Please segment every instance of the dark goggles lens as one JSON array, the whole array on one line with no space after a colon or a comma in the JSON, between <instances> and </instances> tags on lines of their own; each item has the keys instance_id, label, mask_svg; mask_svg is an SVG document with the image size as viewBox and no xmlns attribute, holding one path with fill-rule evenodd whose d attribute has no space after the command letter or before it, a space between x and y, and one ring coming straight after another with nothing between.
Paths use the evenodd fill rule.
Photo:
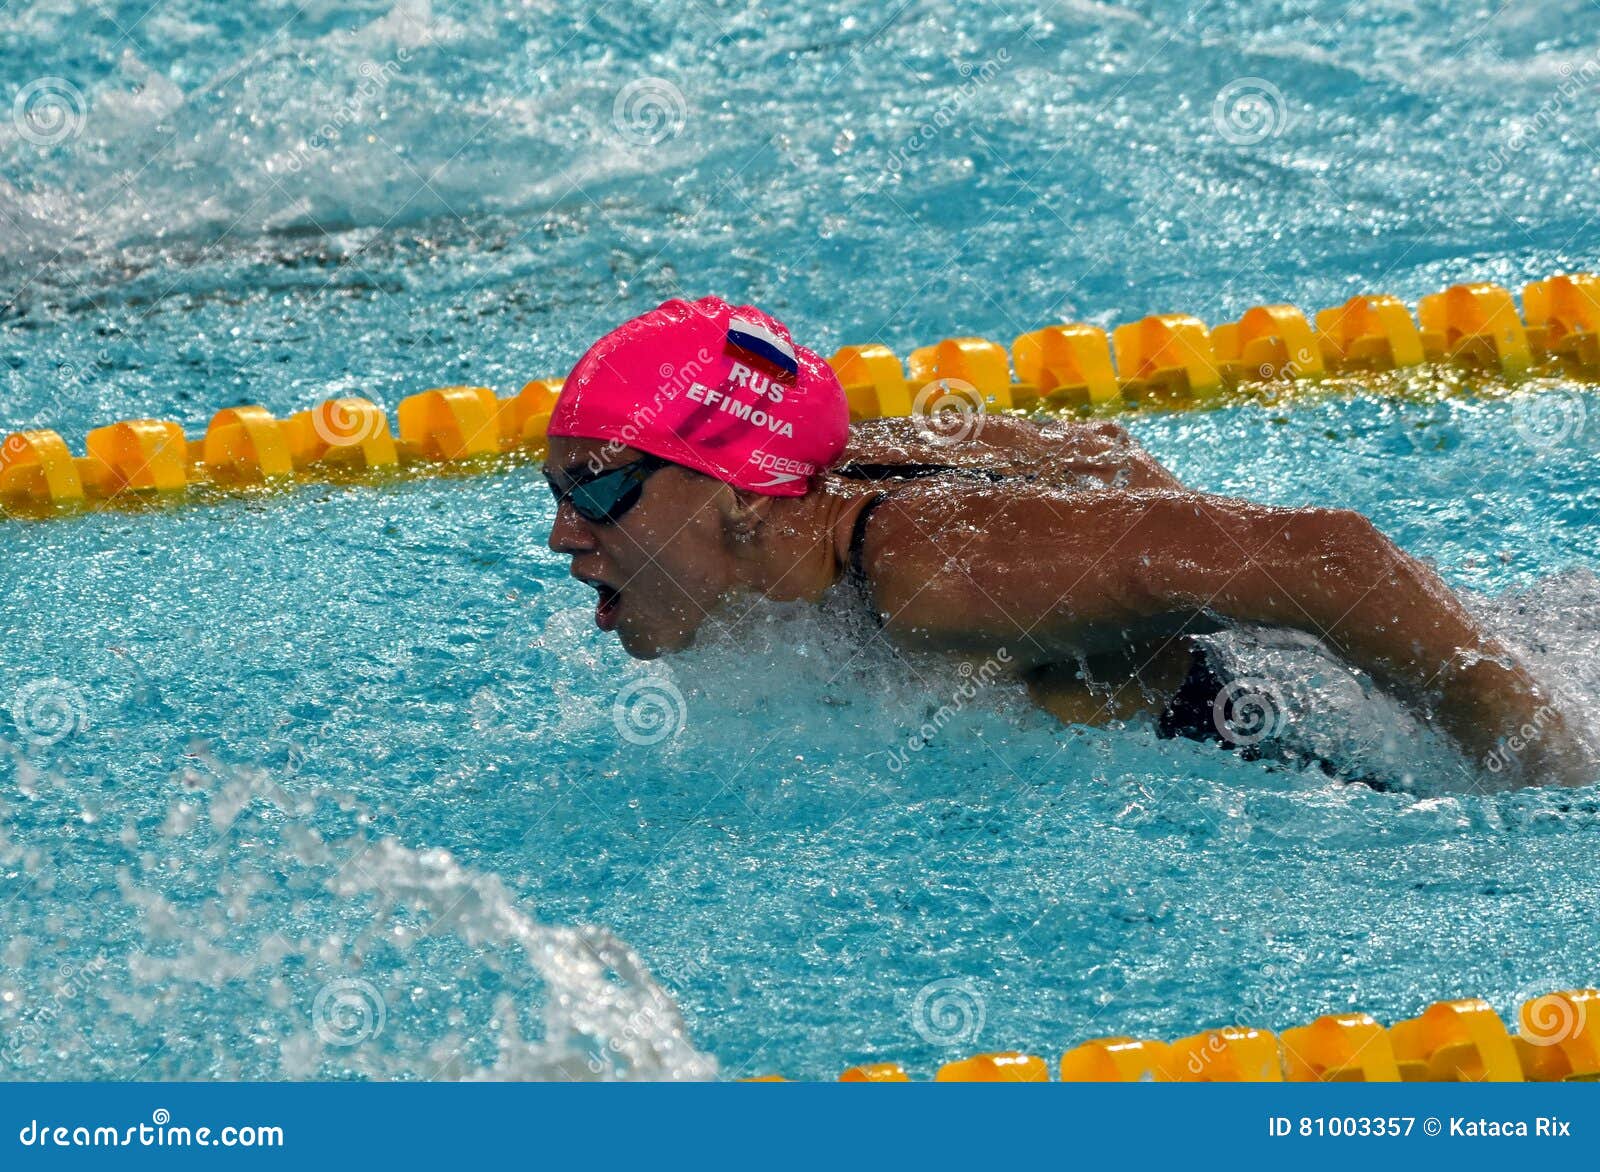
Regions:
<instances>
[{"instance_id":1,"label":"dark goggles lens","mask_svg":"<svg viewBox=\"0 0 1600 1172\"><path fill-rule=\"evenodd\" d=\"M570 503L579 516L593 524L615 524L640 500L645 482L653 472L669 463L655 456L645 456L640 459L575 482L563 491L550 484L558 503Z\"/></svg>"}]
</instances>

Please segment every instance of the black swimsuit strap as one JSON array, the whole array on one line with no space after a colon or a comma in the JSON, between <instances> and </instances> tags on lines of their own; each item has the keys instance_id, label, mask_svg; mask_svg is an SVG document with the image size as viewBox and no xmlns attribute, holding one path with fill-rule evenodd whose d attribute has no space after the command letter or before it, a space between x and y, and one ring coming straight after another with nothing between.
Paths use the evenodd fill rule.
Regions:
<instances>
[{"instance_id":1,"label":"black swimsuit strap","mask_svg":"<svg viewBox=\"0 0 1600 1172\"><path fill-rule=\"evenodd\" d=\"M878 610L872 594L871 584L865 572L862 562L868 520L874 510L893 494L881 490L874 493L860 509L854 522L849 546L846 576L864 600L877 625L882 626L882 615Z\"/></svg>"},{"instance_id":2,"label":"black swimsuit strap","mask_svg":"<svg viewBox=\"0 0 1600 1172\"><path fill-rule=\"evenodd\" d=\"M918 463L873 463L851 462L829 470L834 474L849 479L876 481L919 478L942 475L951 475L995 482L1006 479L1004 474L992 469L948 464Z\"/></svg>"}]
</instances>

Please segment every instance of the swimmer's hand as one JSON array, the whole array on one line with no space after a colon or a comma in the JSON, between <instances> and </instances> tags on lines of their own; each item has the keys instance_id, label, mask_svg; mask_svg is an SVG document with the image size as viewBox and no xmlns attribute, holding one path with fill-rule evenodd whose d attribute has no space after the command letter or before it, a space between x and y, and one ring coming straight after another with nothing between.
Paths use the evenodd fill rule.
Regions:
<instances>
[{"instance_id":1,"label":"swimmer's hand","mask_svg":"<svg viewBox=\"0 0 1600 1172\"><path fill-rule=\"evenodd\" d=\"M1600 779L1600 771L1580 735L1513 656L1485 633L1435 573L1389 541L1362 515L1348 510L1272 508L1230 498L1180 491L1057 493L981 487L900 492L878 510L866 553L875 599L890 634L916 645L984 656L1003 646L1021 673L1111 646L1216 630L1224 621L1281 626L1310 633L1452 738L1480 767L1485 783L1583 785Z\"/></svg>"},{"instance_id":2,"label":"swimmer's hand","mask_svg":"<svg viewBox=\"0 0 1600 1172\"><path fill-rule=\"evenodd\" d=\"M1476 760L1488 776L1502 785L1560 784L1579 787L1600 780L1600 763L1588 743L1579 735L1554 696L1540 687L1510 653L1485 637L1483 646L1496 654L1488 659L1467 652L1441 674L1437 710L1443 724L1446 713L1453 722L1477 727L1482 733L1475 747L1462 735L1456 737L1466 748L1478 750Z\"/></svg>"}]
</instances>

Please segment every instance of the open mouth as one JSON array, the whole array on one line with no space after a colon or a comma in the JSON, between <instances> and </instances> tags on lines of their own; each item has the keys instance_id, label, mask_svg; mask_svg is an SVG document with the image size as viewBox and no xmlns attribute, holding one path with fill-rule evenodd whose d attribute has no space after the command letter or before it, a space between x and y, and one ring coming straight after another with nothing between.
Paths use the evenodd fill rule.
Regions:
<instances>
[{"instance_id":1,"label":"open mouth","mask_svg":"<svg viewBox=\"0 0 1600 1172\"><path fill-rule=\"evenodd\" d=\"M595 615L595 621L598 628L608 632L615 629L622 591L599 579L579 578L597 590L598 597Z\"/></svg>"}]
</instances>

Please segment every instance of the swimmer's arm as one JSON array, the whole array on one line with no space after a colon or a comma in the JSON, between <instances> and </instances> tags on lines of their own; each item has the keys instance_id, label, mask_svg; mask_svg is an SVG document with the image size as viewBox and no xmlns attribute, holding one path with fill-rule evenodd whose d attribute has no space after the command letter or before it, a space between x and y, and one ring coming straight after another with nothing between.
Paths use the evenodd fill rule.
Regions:
<instances>
[{"instance_id":1,"label":"swimmer's arm","mask_svg":"<svg viewBox=\"0 0 1600 1172\"><path fill-rule=\"evenodd\" d=\"M1310 633L1440 727L1479 761L1526 724L1541 731L1522 754L1529 781L1552 774L1571 785L1594 781L1593 768L1553 705L1509 652L1484 633L1436 574L1389 542L1364 516L1347 510L1275 508L1195 493L1103 493L1075 499L1044 494L1010 499L992 492L967 494L958 505L922 499L897 500L882 509L929 510L920 527L936 536L898 566L889 555L874 580L889 628L914 642L935 645L1011 643L1026 666L1076 654L1086 639L1110 630L1178 633L1214 629L1217 619L1288 627Z\"/></svg>"}]
</instances>

